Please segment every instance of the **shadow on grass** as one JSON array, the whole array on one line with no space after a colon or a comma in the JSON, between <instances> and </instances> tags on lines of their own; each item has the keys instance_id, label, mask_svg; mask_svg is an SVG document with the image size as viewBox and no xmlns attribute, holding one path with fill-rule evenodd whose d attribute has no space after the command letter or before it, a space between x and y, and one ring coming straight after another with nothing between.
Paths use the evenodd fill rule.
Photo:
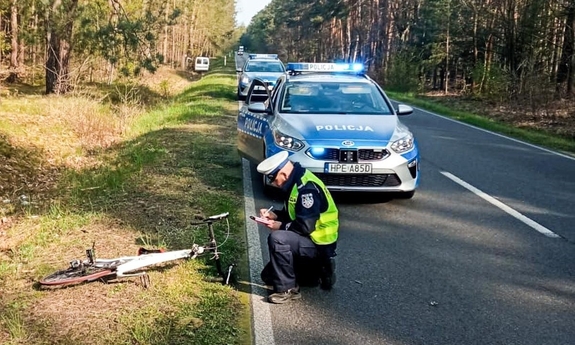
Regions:
<instances>
[{"instance_id":1,"label":"shadow on grass","mask_svg":"<svg viewBox=\"0 0 575 345\"><path fill-rule=\"evenodd\" d=\"M109 202L111 197L115 203L129 203L142 196L157 205L170 205L174 204L175 208L169 213L161 216L166 222L178 216L182 198L189 199L189 206L196 206L195 199L208 197L212 190L234 196L241 194L241 175L240 171L241 163L234 148L234 142L230 140L234 134L224 122L232 120L209 115L197 116L190 110L179 115L184 120L194 119L193 123L183 128L166 128L147 133L133 140L109 149L107 154L118 157L106 167L98 170L88 169L78 172L73 181L85 184L76 189L81 191L73 196L74 204L85 204L89 202L92 206ZM212 107L210 111L219 112L220 107ZM149 183L156 183L156 187L151 189ZM120 211L118 216L125 218L125 214ZM148 226L155 229L156 221ZM155 181L147 181L150 177ZM172 187L178 191L173 193ZM165 189L158 185L164 184Z\"/></svg>"},{"instance_id":2,"label":"shadow on grass","mask_svg":"<svg viewBox=\"0 0 575 345\"><path fill-rule=\"evenodd\" d=\"M58 175L60 168L51 164L45 157L44 151L32 145L27 147L15 146L11 143L10 134L0 131L0 199L5 207L0 207L0 216L14 214L21 214L27 211L30 207L37 206L39 202L44 201L52 196L55 192L55 187L53 183L54 177Z\"/></svg>"},{"instance_id":3,"label":"shadow on grass","mask_svg":"<svg viewBox=\"0 0 575 345\"><path fill-rule=\"evenodd\" d=\"M1 83L1 87L7 90L9 94L13 97L17 97L20 95L45 95L45 85L32 85L25 83Z\"/></svg>"},{"instance_id":4,"label":"shadow on grass","mask_svg":"<svg viewBox=\"0 0 575 345\"><path fill-rule=\"evenodd\" d=\"M100 153L106 157L104 166L75 170L59 167L65 177L60 181L61 195L53 200L69 213L98 213L115 220L121 232L125 231L128 237L134 236L133 229L141 233L141 238L135 239L138 244L167 244L168 249L186 248L193 242L202 244L207 236L205 227L192 228L188 224L198 218L229 211L231 232L227 233L225 228L216 227L216 236L221 245L223 267L242 260L245 242L242 211L242 182L241 163L235 148L235 116L222 116L231 113L226 109L229 91L223 86L208 82L206 87L193 87L182 95L180 99L190 104L177 104L164 110L172 113L167 118L159 119L167 124L126 142L110 147ZM204 327L197 331L221 334L223 328L235 328L235 319L227 314L227 318L213 323L217 326ZM42 331L41 338L65 341L60 335L51 334L57 326L45 327L48 320L43 319L36 325L26 325ZM233 307L232 295L227 293L217 300L225 308ZM22 149L18 154L20 160L32 155L43 157L42 152L26 152ZM208 310L211 305L200 305L198 311L200 317L210 321L211 315L204 317L203 310ZM7 139L1 139L0 145L7 147L14 153L20 149L12 147ZM167 316L157 321L164 325L178 322ZM209 303L215 300L211 295L201 299ZM221 312L215 312L215 316L220 317ZM178 333L172 337L183 336ZM41 165L42 161L33 164Z\"/></svg>"},{"instance_id":5,"label":"shadow on grass","mask_svg":"<svg viewBox=\"0 0 575 345\"><path fill-rule=\"evenodd\" d=\"M214 81L213 83L203 83L202 85L192 86L189 88L178 97L180 100L191 99L198 97L203 97L219 99L223 99L231 101L236 101L236 95L233 88L227 85L223 85Z\"/></svg>"},{"instance_id":6,"label":"shadow on grass","mask_svg":"<svg viewBox=\"0 0 575 345\"><path fill-rule=\"evenodd\" d=\"M123 183L112 188L93 188L85 186L82 193L74 197L73 205L87 205L83 212L102 210L128 227L137 229L146 240L137 239L136 244L161 245L169 250L189 248L193 243L204 244L208 241L207 226L189 226L190 223L214 214L230 212L230 233L223 222L217 222L214 227L216 239L221 247L221 263L224 270L230 265L235 265L231 283L241 280L246 276L245 247L244 219L240 213L243 193L242 184L241 162L235 148L233 118L196 115L193 124L179 128L167 128L150 132L113 150L118 150L117 160L112 164L119 169L126 169L119 175L113 170L107 170L97 179L93 178L94 171L82 171L77 180L98 182L104 184L122 177ZM198 259L205 264L207 276L218 277L211 254Z\"/></svg>"},{"instance_id":7,"label":"shadow on grass","mask_svg":"<svg viewBox=\"0 0 575 345\"><path fill-rule=\"evenodd\" d=\"M190 106L174 106L172 118L165 121L188 125L151 131L132 140L115 145L102 152L105 157L116 157L99 168L92 167L81 170L68 169L62 166L54 166L53 170L61 172L64 177L59 181L55 174L37 168L49 166L42 151L37 149L16 147L0 131L0 179L3 188L0 193L3 200L23 194L48 201L42 208L35 209L32 213L40 215L49 212L50 204L57 204L78 213L103 211L146 234L151 234L150 241L157 243L160 237L172 247L181 247L190 244L194 237L180 238L172 230L186 227L191 220L238 208L241 192L241 163L235 149L235 116L221 116L229 112L222 104L231 94L224 86L209 82L207 86L194 86L181 95L182 100L193 100ZM21 207L19 203L11 202L1 215L22 215L30 209ZM51 196L42 194L29 186L42 186L42 192L50 191ZM239 228L238 219L232 219L235 227ZM59 189L60 196L53 197Z\"/></svg>"}]
</instances>

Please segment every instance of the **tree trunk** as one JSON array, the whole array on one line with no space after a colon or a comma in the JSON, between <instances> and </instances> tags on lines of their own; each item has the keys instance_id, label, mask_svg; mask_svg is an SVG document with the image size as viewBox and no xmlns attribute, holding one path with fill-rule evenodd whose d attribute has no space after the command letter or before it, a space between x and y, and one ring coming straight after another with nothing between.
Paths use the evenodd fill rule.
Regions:
<instances>
[{"instance_id":1,"label":"tree trunk","mask_svg":"<svg viewBox=\"0 0 575 345\"><path fill-rule=\"evenodd\" d=\"M14 83L19 81L19 63L20 59L18 57L19 50L18 39L19 30L18 19L18 13L17 0L12 0L11 9L11 42L10 65L10 72L8 78L5 80L9 83Z\"/></svg>"},{"instance_id":2,"label":"tree trunk","mask_svg":"<svg viewBox=\"0 0 575 345\"><path fill-rule=\"evenodd\" d=\"M168 37L169 33L168 22L168 17L169 5L168 1L166 1L165 6L164 20L165 20L163 32L164 32L162 54L164 58L164 63L168 63L169 58L168 53Z\"/></svg>"},{"instance_id":3,"label":"tree trunk","mask_svg":"<svg viewBox=\"0 0 575 345\"><path fill-rule=\"evenodd\" d=\"M575 17L575 4L570 3L566 9L566 17L564 31L563 47L557 74L557 91L560 92L561 88L561 84L566 83L566 88L567 96L570 97L574 95L573 93L575 73Z\"/></svg>"},{"instance_id":4,"label":"tree trunk","mask_svg":"<svg viewBox=\"0 0 575 345\"><path fill-rule=\"evenodd\" d=\"M473 17L473 27L472 31L473 37L472 36L473 46L473 69L477 68L479 61L479 53L478 38L479 16L478 10L476 5L472 3ZM471 83L471 92L475 92L476 81L473 77Z\"/></svg>"},{"instance_id":5,"label":"tree trunk","mask_svg":"<svg viewBox=\"0 0 575 345\"><path fill-rule=\"evenodd\" d=\"M450 59L449 61L450 47L450 23L448 18L446 37L446 46L445 55L446 53L445 62L445 72L444 79L445 77L444 92L447 94L449 90L449 67Z\"/></svg>"},{"instance_id":6,"label":"tree trunk","mask_svg":"<svg viewBox=\"0 0 575 345\"><path fill-rule=\"evenodd\" d=\"M69 0L62 3L62 0L55 0L52 5L48 10L46 24L47 53L46 70L46 94L63 94L70 90L70 84L69 65L71 50L71 43L74 15L79 0Z\"/></svg>"}]
</instances>

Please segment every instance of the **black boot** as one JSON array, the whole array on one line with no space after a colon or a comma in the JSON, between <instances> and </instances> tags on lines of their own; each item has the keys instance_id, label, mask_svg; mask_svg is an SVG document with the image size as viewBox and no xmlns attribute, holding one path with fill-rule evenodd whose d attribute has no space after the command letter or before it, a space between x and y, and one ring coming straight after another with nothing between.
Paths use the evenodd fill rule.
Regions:
<instances>
[{"instance_id":1,"label":"black boot","mask_svg":"<svg viewBox=\"0 0 575 345\"><path fill-rule=\"evenodd\" d=\"M324 290L331 290L336 281L336 272L335 274L336 267L335 258L332 257L325 260L321 268L320 284L320 288Z\"/></svg>"},{"instance_id":2,"label":"black boot","mask_svg":"<svg viewBox=\"0 0 575 345\"><path fill-rule=\"evenodd\" d=\"M296 276L296 280L299 286L310 287L317 287L320 283L319 279L321 270L320 269L320 263L315 259L297 257L294 261L294 269Z\"/></svg>"},{"instance_id":3,"label":"black boot","mask_svg":"<svg viewBox=\"0 0 575 345\"><path fill-rule=\"evenodd\" d=\"M260 276L263 282L268 286L273 286L273 277L272 273L273 269L270 262L269 264L268 262L264 268L261 273Z\"/></svg>"}]
</instances>

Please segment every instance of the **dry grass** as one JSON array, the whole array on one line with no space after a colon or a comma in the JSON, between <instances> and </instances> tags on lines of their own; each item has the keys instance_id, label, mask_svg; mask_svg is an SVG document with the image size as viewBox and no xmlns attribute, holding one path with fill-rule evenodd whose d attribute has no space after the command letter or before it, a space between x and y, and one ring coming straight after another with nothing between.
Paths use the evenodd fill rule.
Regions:
<instances>
[{"instance_id":1,"label":"dry grass","mask_svg":"<svg viewBox=\"0 0 575 345\"><path fill-rule=\"evenodd\" d=\"M185 225L195 218L238 208L239 161L233 149L234 116L221 116L221 112L234 106L216 97L207 99L192 92L183 97L193 107L184 107L185 115L171 114L182 124L172 128L164 126L147 132L128 132L132 124L146 116L153 120L160 115L146 113L146 109L157 106L191 84L184 77L163 72L140 83L120 87L90 86L65 97L49 97L32 94L5 97L0 118L0 266L0 344L37 344L190 343L236 343L242 339L234 323L237 316L248 311L239 302L239 293L227 287L204 283L203 262L197 260L181 262L150 271L152 288L144 290L136 278L108 284L95 283L56 289L40 289L36 281L57 268L64 268L73 257L82 258L86 248L95 242L98 257L115 257L136 253L140 246L161 244L171 249L184 248L194 240L205 237L204 229L191 229ZM234 231L225 256L235 257L233 242L242 242L243 226L236 214L231 220ZM129 178L111 187L116 178ZM158 125L151 121L143 123L151 128ZM194 106L194 99L201 99L202 105ZM174 111L166 106L161 115ZM224 336L218 327L226 329ZM203 111L199 117L194 110Z\"/></svg>"},{"instance_id":2,"label":"dry grass","mask_svg":"<svg viewBox=\"0 0 575 345\"><path fill-rule=\"evenodd\" d=\"M158 100L151 100L149 96L145 98L149 103L145 103L139 95L144 90L164 92L166 97L182 91L190 82L166 69L160 69L157 75L145 75L139 83L114 87L107 90L95 90L91 88L78 89L71 95L64 97L36 95L16 91L21 89L26 90L26 85L21 88L12 87L11 95L2 99L2 110L0 110L0 199L4 201L4 206L0 208L0 219L20 207L18 197L22 196L39 202L52 196L62 169L82 169L97 167L100 163L93 153L104 150L118 143L133 119L151 105L157 104ZM169 90L161 90L160 85L169 85Z\"/></svg>"},{"instance_id":3,"label":"dry grass","mask_svg":"<svg viewBox=\"0 0 575 345\"><path fill-rule=\"evenodd\" d=\"M32 332L26 336L30 339L58 339L58 343L81 344L107 344L114 343L123 338L128 340L133 324L129 323L127 316L145 311L159 317L166 314L176 314L174 301L157 297L169 289L177 290L182 276L192 279L202 280L188 268L195 263L189 262L187 266L182 263L178 266L168 265L168 270L153 270L149 272L152 283L151 289L143 289L137 278L129 278L120 282L97 283L87 284L65 288L48 289L35 294L34 302L23 317L23 323L38 326L26 328ZM63 247L61 243L53 243L44 253L49 255L37 258L37 262L57 266L68 261L70 253L76 252L80 258L85 249L82 245L95 240L97 252L100 257L115 257L137 252L138 245L135 230L132 236L127 236L125 227L112 221L98 224L91 224L75 231L74 238L76 243ZM199 291L189 291L178 298L178 303L197 304ZM30 272L31 277L38 276L39 272Z\"/></svg>"},{"instance_id":4,"label":"dry grass","mask_svg":"<svg viewBox=\"0 0 575 345\"><path fill-rule=\"evenodd\" d=\"M0 216L5 216L21 206L17 198L24 196L35 205L54 196L62 169L81 169L100 164L90 152L107 148L120 140L121 130L121 123L108 111L108 107L93 100L73 97L43 97L34 95L7 99L3 101L5 111L0 112L0 197L4 202L4 211L0 207Z\"/></svg>"},{"instance_id":5,"label":"dry grass","mask_svg":"<svg viewBox=\"0 0 575 345\"><path fill-rule=\"evenodd\" d=\"M460 110L480 115L509 125L513 127L521 128L542 130L567 138L575 139L575 99L547 99L541 102L534 100L511 103L503 103L490 101L452 94L445 94L441 92L430 92L420 97L438 103L455 110Z\"/></svg>"}]
</instances>

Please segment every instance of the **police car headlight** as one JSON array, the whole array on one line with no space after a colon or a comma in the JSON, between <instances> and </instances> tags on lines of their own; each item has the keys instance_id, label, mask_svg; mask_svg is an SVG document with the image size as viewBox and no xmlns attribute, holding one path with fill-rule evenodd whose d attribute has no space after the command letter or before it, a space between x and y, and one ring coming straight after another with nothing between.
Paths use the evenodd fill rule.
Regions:
<instances>
[{"instance_id":1,"label":"police car headlight","mask_svg":"<svg viewBox=\"0 0 575 345\"><path fill-rule=\"evenodd\" d=\"M408 135L396 141L391 144L391 149L397 153L401 153L406 152L410 150L414 147L414 138L413 136L410 132Z\"/></svg>"},{"instance_id":2,"label":"police car headlight","mask_svg":"<svg viewBox=\"0 0 575 345\"><path fill-rule=\"evenodd\" d=\"M290 151L297 151L301 150L304 146L303 142L300 140L291 136L283 134L283 133L274 129L273 134L275 143L277 146Z\"/></svg>"},{"instance_id":3,"label":"police car headlight","mask_svg":"<svg viewBox=\"0 0 575 345\"><path fill-rule=\"evenodd\" d=\"M245 76L244 75L241 79L241 83L246 84L248 84L250 81L249 77Z\"/></svg>"}]
</instances>

